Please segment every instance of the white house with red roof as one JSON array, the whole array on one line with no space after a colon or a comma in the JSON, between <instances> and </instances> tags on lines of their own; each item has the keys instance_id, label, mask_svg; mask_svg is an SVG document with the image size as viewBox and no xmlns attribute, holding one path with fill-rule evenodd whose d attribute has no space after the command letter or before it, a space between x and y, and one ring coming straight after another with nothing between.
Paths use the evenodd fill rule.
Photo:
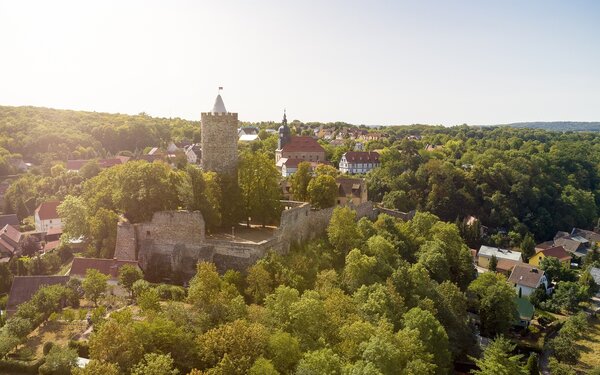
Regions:
<instances>
[{"instance_id":1,"label":"white house with red roof","mask_svg":"<svg viewBox=\"0 0 600 375\"><path fill-rule=\"evenodd\" d=\"M41 204L36 208L34 216L36 231L41 232L46 232L53 228L62 228L62 223L57 211L57 207L63 202L59 201L49 201Z\"/></svg>"},{"instance_id":2,"label":"white house with red roof","mask_svg":"<svg viewBox=\"0 0 600 375\"><path fill-rule=\"evenodd\" d=\"M379 153L372 151L361 152L359 151L353 151L351 152L347 152L342 155L339 165L339 169L342 173L357 174L366 173L375 168L380 166L380 157Z\"/></svg>"}]
</instances>

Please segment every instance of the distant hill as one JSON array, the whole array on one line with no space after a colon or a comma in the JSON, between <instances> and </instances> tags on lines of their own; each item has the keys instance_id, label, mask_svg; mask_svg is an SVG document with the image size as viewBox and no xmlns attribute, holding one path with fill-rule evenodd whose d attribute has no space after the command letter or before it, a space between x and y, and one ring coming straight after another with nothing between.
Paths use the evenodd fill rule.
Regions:
<instances>
[{"instance_id":1,"label":"distant hill","mask_svg":"<svg viewBox=\"0 0 600 375\"><path fill-rule=\"evenodd\" d=\"M583 131L596 132L600 131L600 122L519 122L521 123L502 124L496 126L506 126L516 128L542 129L549 131L562 131L560 132L569 131Z\"/></svg>"}]
</instances>

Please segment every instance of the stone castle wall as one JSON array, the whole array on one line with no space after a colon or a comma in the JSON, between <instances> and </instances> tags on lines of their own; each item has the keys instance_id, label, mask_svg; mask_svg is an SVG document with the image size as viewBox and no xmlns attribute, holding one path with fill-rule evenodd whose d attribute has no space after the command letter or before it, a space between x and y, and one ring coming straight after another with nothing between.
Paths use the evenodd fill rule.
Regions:
<instances>
[{"instance_id":1,"label":"stone castle wall","mask_svg":"<svg viewBox=\"0 0 600 375\"><path fill-rule=\"evenodd\" d=\"M280 226L269 239L257 243L207 239L205 235L205 225L201 212L175 211L156 212L151 221L138 224L120 223L118 227L116 257L120 259L137 259L149 279L157 281L167 275L171 275L171 280L177 282L188 280L195 274L197 261L213 261L221 273L229 269L243 271L265 255L269 250L284 254L288 252L292 244L306 242L325 233L334 209L313 210L309 203L287 201L283 203L286 208L281 215ZM357 218L365 217L375 218L378 212L371 202L351 207L357 211Z\"/></svg>"},{"instance_id":2,"label":"stone castle wall","mask_svg":"<svg viewBox=\"0 0 600 375\"><path fill-rule=\"evenodd\" d=\"M201 114L201 147L202 151L201 166L206 171L212 171L223 174L235 174L237 169L238 159L238 153L237 149L238 137L237 131L238 127L238 113L213 113L209 112Z\"/></svg>"}]
</instances>

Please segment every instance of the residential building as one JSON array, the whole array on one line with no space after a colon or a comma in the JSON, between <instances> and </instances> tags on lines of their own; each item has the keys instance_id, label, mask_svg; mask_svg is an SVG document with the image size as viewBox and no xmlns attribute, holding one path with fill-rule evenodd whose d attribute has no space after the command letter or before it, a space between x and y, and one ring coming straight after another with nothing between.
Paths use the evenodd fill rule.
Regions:
<instances>
[{"instance_id":1,"label":"residential building","mask_svg":"<svg viewBox=\"0 0 600 375\"><path fill-rule=\"evenodd\" d=\"M18 218L16 214L7 214L5 215L0 215L0 228L4 228L4 226L9 225L11 225L17 227L20 225Z\"/></svg>"},{"instance_id":2,"label":"residential building","mask_svg":"<svg viewBox=\"0 0 600 375\"><path fill-rule=\"evenodd\" d=\"M513 261L511 262L521 263L522 261L521 253L516 251L506 249L502 249L497 247L493 247L482 245L478 252L478 262L477 262L480 267L488 268L489 261L494 255L498 261L504 260Z\"/></svg>"},{"instance_id":3,"label":"residential building","mask_svg":"<svg viewBox=\"0 0 600 375\"><path fill-rule=\"evenodd\" d=\"M548 286L548 281L543 270L523 263L516 265L513 269L509 278L508 279L508 283L515 288L517 294L521 297L526 297L532 294L542 283L546 289Z\"/></svg>"},{"instance_id":4,"label":"residential building","mask_svg":"<svg viewBox=\"0 0 600 375\"><path fill-rule=\"evenodd\" d=\"M562 246L554 246L548 248L542 249L536 252L536 254L531 257L528 262L531 266L540 267L542 259L549 257L555 257L566 267L569 269L572 257L570 253Z\"/></svg>"},{"instance_id":5,"label":"residential building","mask_svg":"<svg viewBox=\"0 0 600 375\"><path fill-rule=\"evenodd\" d=\"M242 142L251 142L259 140L259 136L256 134L244 134L240 136L239 137L239 141Z\"/></svg>"},{"instance_id":6,"label":"residential building","mask_svg":"<svg viewBox=\"0 0 600 375\"><path fill-rule=\"evenodd\" d=\"M586 230L577 228L573 228L573 229L570 235L574 238L582 238L589 242L592 245L597 244L595 243L600 243L600 234L593 231Z\"/></svg>"},{"instance_id":7,"label":"residential building","mask_svg":"<svg viewBox=\"0 0 600 375\"><path fill-rule=\"evenodd\" d=\"M113 166L122 164L128 161L131 158L124 156L118 156L114 158L104 159L83 159L67 160L66 165L66 170L72 172L78 172L85 165L91 161L96 161L101 169L109 168Z\"/></svg>"},{"instance_id":8,"label":"residential building","mask_svg":"<svg viewBox=\"0 0 600 375\"><path fill-rule=\"evenodd\" d=\"M569 233L563 232L559 232L554 240L554 246L561 246L570 253L577 258L586 257L589 245L589 241L582 237L577 236L573 238Z\"/></svg>"},{"instance_id":9,"label":"residential building","mask_svg":"<svg viewBox=\"0 0 600 375\"><path fill-rule=\"evenodd\" d=\"M41 232L46 232L53 228L62 228L62 223L57 211L57 207L63 202L57 201L51 201L40 204L36 209L34 215L35 225L36 231Z\"/></svg>"},{"instance_id":10,"label":"residential building","mask_svg":"<svg viewBox=\"0 0 600 375\"><path fill-rule=\"evenodd\" d=\"M0 259L10 259L13 255L17 255L20 253L22 241L24 240L24 237L17 227L7 224L0 231Z\"/></svg>"},{"instance_id":11,"label":"residential building","mask_svg":"<svg viewBox=\"0 0 600 375\"><path fill-rule=\"evenodd\" d=\"M380 153L368 151L364 152L360 151L351 151L343 154L340 160L339 169L342 173L357 174L361 174L366 173L375 168L380 166Z\"/></svg>"},{"instance_id":12,"label":"residential building","mask_svg":"<svg viewBox=\"0 0 600 375\"><path fill-rule=\"evenodd\" d=\"M15 276L13 280L6 307L7 314L9 316L15 313L19 305L30 300L33 296L42 286L61 285L66 285L69 279L69 276Z\"/></svg>"},{"instance_id":13,"label":"residential building","mask_svg":"<svg viewBox=\"0 0 600 375\"><path fill-rule=\"evenodd\" d=\"M367 188L366 183L364 179L359 179L339 177L336 180L338 190L337 205L346 205L350 204L354 205L358 205L367 201Z\"/></svg>"},{"instance_id":14,"label":"residential building","mask_svg":"<svg viewBox=\"0 0 600 375\"><path fill-rule=\"evenodd\" d=\"M197 164L199 161L201 154L201 149L199 144L192 144L184 147L184 152L186 156L188 163L193 164Z\"/></svg>"}]
</instances>

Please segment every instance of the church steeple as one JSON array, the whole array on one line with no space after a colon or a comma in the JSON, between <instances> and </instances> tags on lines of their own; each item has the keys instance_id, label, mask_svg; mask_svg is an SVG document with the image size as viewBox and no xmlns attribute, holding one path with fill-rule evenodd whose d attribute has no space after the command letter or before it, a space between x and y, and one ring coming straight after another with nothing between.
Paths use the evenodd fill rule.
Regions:
<instances>
[{"instance_id":1,"label":"church steeple","mask_svg":"<svg viewBox=\"0 0 600 375\"><path fill-rule=\"evenodd\" d=\"M279 135L278 144L278 149L281 150L291 139L291 131L288 125L287 120L286 111L284 108L284 114L283 118L282 123L278 130Z\"/></svg>"}]
</instances>

